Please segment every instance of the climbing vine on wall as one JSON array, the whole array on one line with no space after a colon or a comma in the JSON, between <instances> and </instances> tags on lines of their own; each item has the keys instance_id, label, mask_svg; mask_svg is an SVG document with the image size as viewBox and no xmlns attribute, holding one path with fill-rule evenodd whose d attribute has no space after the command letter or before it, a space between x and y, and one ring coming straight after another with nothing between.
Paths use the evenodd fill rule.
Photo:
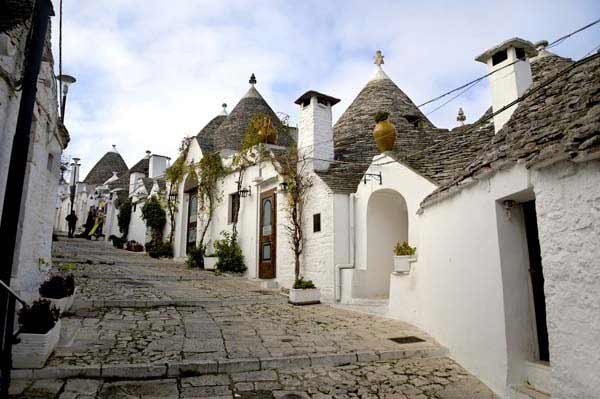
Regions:
<instances>
[{"instance_id":1,"label":"climbing vine on wall","mask_svg":"<svg viewBox=\"0 0 600 399\"><path fill-rule=\"evenodd\" d=\"M199 246L203 252L206 246L205 241L207 232L214 215L215 210L221 199L221 195L218 189L218 183L226 176L227 171L222 162L221 156L217 153L206 153L203 157L194 167L198 180L198 199L200 206L197 208L205 212L206 218L200 237L200 242Z\"/></svg>"},{"instance_id":2,"label":"climbing vine on wall","mask_svg":"<svg viewBox=\"0 0 600 399\"><path fill-rule=\"evenodd\" d=\"M172 245L175 228L175 216L177 212L177 195L179 188L184 176L189 170L186 160L191 142L192 138L190 137L185 137L182 141L179 147L179 155L172 165L166 169L166 177L169 183L168 186L166 198L166 206L168 214L170 226L169 238L168 240Z\"/></svg>"}]
</instances>

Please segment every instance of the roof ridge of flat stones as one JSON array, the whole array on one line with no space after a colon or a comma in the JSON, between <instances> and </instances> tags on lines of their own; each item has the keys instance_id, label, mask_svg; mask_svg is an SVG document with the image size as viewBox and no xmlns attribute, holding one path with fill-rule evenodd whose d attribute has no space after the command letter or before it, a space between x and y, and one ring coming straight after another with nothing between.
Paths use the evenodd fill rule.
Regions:
<instances>
[{"instance_id":1,"label":"roof ridge of flat stones","mask_svg":"<svg viewBox=\"0 0 600 399\"><path fill-rule=\"evenodd\" d=\"M462 171L426 198L423 202L423 206L438 202L459 191L470 182L517 163L523 163L526 168L547 166L562 160L584 161L600 158L600 55L590 56L586 62L572 69L522 101L509 120ZM533 81L532 90L555 76L571 64L571 60L551 54L532 62Z\"/></svg>"},{"instance_id":2,"label":"roof ridge of flat stones","mask_svg":"<svg viewBox=\"0 0 600 399\"><path fill-rule=\"evenodd\" d=\"M129 170L124 160L120 154L113 151L109 151L103 155L101 159L95 164L87 175L83 182L87 184L96 186L104 184L113 174L114 171L119 175Z\"/></svg>"}]
</instances>

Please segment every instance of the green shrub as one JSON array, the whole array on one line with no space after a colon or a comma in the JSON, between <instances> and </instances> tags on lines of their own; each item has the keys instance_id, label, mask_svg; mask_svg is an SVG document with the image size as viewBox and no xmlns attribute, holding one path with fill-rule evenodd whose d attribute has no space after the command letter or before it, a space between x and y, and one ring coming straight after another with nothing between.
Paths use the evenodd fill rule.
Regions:
<instances>
[{"instance_id":1,"label":"green shrub","mask_svg":"<svg viewBox=\"0 0 600 399\"><path fill-rule=\"evenodd\" d=\"M154 195L149 200L145 202L142 208L142 219L146 222L146 226L152 230L154 241L158 241L158 239L162 239L162 231L166 223L166 213L159 201Z\"/></svg>"},{"instance_id":2,"label":"green shrub","mask_svg":"<svg viewBox=\"0 0 600 399\"><path fill-rule=\"evenodd\" d=\"M186 264L191 268L197 268L204 269L204 256L205 248L202 246L195 246L187 251L187 255Z\"/></svg>"},{"instance_id":3,"label":"green shrub","mask_svg":"<svg viewBox=\"0 0 600 399\"><path fill-rule=\"evenodd\" d=\"M114 247L119 249L123 249L123 246L126 244L127 240L127 239L123 237L119 237L112 235L108 238L111 240Z\"/></svg>"},{"instance_id":4,"label":"green shrub","mask_svg":"<svg viewBox=\"0 0 600 399\"><path fill-rule=\"evenodd\" d=\"M53 328L59 319L59 311L50 301L41 299L34 301L31 307L23 307L18 314L18 320L20 327L20 333L45 334Z\"/></svg>"},{"instance_id":5,"label":"green shrub","mask_svg":"<svg viewBox=\"0 0 600 399\"><path fill-rule=\"evenodd\" d=\"M395 245L394 250L394 254L397 256L403 256L414 255L416 251L416 247L410 247L408 243L405 240L402 244L399 242Z\"/></svg>"},{"instance_id":6,"label":"green shrub","mask_svg":"<svg viewBox=\"0 0 600 399\"><path fill-rule=\"evenodd\" d=\"M246 271L245 260L241 248L236 240L233 240L230 234L226 232L222 233L223 238L215 241L214 245L215 255L219 258L217 262L216 267L219 271L237 273L242 273Z\"/></svg>"},{"instance_id":7,"label":"green shrub","mask_svg":"<svg viewBox=\"0 0 600 399\"><path fill-rule=\"evenodd\" d=\"M387 112L381 112L381 111L374 114L374 118L377 123L382 122L388 119L389 115L389 113Z\"/></svg>"},{"instance_id":8,"label":"green shrub","mask_svg":"<svg viewBox=\"0 0 600 399\"><path fill-rule=\"evenodd\" d=\"M151 241L145 244L146 251L150 257L157 258L173 258L173 250L171 245L167 242L163 242L155 243Z\"/></svg>"},{"instance_id":9,"label":"green shrub","mask_svg":"<svg viewBox=\"0 0 600 399\"><path fill-rule=\"evenodd\" d=\"M299 277L299 278L295 280L293 287L295 289L312 289L316 288L316 287L312 281L313 280L304 280L304 278L303 277Z\"/></svg>"},{"instance_id":10,"label":"green shrub","mask_svg":"<svg viewBox=\"0 0 600 399\"><path fill-rule=\"evenodd\" d=\"M118 220L119 231L122 233L122 237L125 238L125 243L128 233L128 231L131 218L132 206L132 202L129 198L123 202L119 207L119 212L117 216Z\"/></svg>"}]
</instances>

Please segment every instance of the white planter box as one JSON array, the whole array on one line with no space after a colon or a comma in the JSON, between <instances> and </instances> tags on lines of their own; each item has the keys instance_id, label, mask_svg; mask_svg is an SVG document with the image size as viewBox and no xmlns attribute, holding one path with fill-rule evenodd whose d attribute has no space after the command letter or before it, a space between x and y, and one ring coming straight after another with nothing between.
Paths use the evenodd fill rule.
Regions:
<instances>
[{"instance_id":1,"label":"white planter box","mask_svg":"<svg viewBox=\"0 0 600 399\"><path fill-rule=\"evenodd\" d=\"M289 292L289 302L293 304L300 305L315 304L320 303L320 291L318 288L310 289L295 289L291 288Z\"/></svg>"},{"instance_id":2,"label":"white planter box","mask_svg":"<svg viewBox=\"0 0 600 399\"><path fill-rule=\"evenodd\" d=\"M218 257L204 257L204 269L207 270L215 270L216 268L216 264L218 260Z\"/></svg>"},{"instance_id":3,"label":"white planter box","mask_svg":"<svg viewBox=\"0 0 600 399\"><path fill-rule=\"evenodd\" d=\"M19 334L20 343L13 346L12 351L12 356L13 368L19 369L26 368L43 368L47 360L54 350L60 338L61 320L59 319L55 326L45 334Z\"/></svg>"},{"instance_id":4,"label":"white planter box","mask_svg":"<svg viewBox=\"0 0 600 399\"><path fill-rule=\"evenodd\" d=\"M410 263L413 259L411 255L407 255L405 256L394 256L394 272L397 273L409 273L410 271Z\"/></svg>"},{"instance_id":5,"label":"white planter box","mask_svg":"<svg viewBox=\"0 0 600 399\"><path fill-rule=\"evenodd\" d=\"M76 288L71 296L58 299L42 297L42 299L48 300L49 301L55 306L59 309L61 315L65 312L69 311L73 304L74 300L75 297L77 293L78 287L74 287Z\"/></svg>"}]
</instances>

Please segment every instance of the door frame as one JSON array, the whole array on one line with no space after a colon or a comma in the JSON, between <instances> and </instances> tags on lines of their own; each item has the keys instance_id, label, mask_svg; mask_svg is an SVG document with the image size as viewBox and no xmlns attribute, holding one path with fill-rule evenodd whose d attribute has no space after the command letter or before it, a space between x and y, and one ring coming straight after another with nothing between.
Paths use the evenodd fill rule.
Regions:
<instances>
[{"instance_id":1,"label":"door frame","mask_svg":"<svg viewBox=\"0 0 600 399\"><path fill-rule=\"evenodd\" d=\"M258 245L258 258L257 256L258 264L258 279L274 279L277 275L277 264L276 260L277 252L277 190L274 188L260 193L259 204L258 233L258 237L257 241ZM262 238L263 204L263 200L270 197L272 198L271 221L272 230L271 231L271 259L270 259L273 271L272 276L264 277L264 272L261 272L262 260L262 245L263 241Z\"/></svg>"},{"instance_id":2,"label":"door frame","mask_svg":"<svg viewBox=\"0 0 600 399\"><path fill-rule=\"evenodd\" d=\"M191 214L190 209L192 206L192 199L194 195L196 198L196 220L195 224L196 230L198 225L197 218L197 208L198 204L197 189L196 187L186 192L183 194L187 195L188 204L187 205L187 217L185 221L185 244L186 256L189 251L189 246L190 222L190 218ZM196 239L194 245L196 244L197 240L197 230L196 232Z\"/></svg>"}]
</instances>

